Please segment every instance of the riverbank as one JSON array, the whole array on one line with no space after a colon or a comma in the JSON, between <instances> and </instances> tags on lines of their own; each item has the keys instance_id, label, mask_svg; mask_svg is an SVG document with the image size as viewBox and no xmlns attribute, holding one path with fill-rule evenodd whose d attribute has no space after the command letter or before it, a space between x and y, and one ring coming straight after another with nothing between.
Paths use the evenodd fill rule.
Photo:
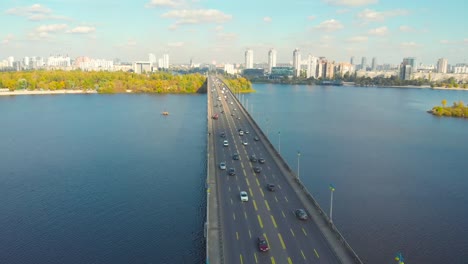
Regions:
<instances>
[{"instance_id":1,"label":"riverbank","mask_svg":"<svg viewBox=\"0 0 468 264\"><path fill-rule=\"evenodd\" d=\"M395 86L380 86L376 85L362 86L355 85L354 83L350 82L345 82L344 81L343 86L350 87L348 86L357 87L372 87L391 88L399 88L418 89L424 89L443 90L459 90L468 91L468 89L462 88L456 88L436 87L432 87L429 85L423 85L419 86L413 85Z\"/></svg>"},{"instance_id":2,"label":"riverbank","mask_svg":"<svg viewBox=\"0 0 468 264\"><path fill-rule=\"evenodd\" d=\"M0 92L0 96L5 96L26 95L41 95L60 94L95 94L98 92L94 90L41 90L16 90L14 91L4 91Z\"/></svg>"}]
</instances>

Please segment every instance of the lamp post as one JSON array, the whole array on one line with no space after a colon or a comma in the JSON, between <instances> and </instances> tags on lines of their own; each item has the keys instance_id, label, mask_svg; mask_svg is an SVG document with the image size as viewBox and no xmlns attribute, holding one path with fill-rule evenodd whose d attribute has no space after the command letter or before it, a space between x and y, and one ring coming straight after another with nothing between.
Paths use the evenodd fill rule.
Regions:
<instances>
[{"instance_id":1,"label":"lamp post","mask_svg":"<svg viewBox=\"0 0 468 264\"><path fill-rule=\"evenodd\" d=\"M297 151L297 178L300 178L300 158L301 154L300 151Z\"/></svg>"},{"instance_id":2,"label":"lamp post","mask_svg":"<svg viewBox=\"0 0 468 264\"><path fill-rule=\"evenodd\" d=\"M330 223L334 222L332 220L333 200L333 194L335 190L335 187L331 184L330 183L329 188L331 192L331 196L330 209Z\"/></svg>"},{"instance_id":3,"label":"lamp post","mask_svg":"<svg viewBox=\"0 0 468 264\"><path fill-rule=\"evenodd\" d=\"M281 147L281 143L280 136L281 134L279 130L278 132L278 153L280 154Z\"/></svg>"}]
</instances>

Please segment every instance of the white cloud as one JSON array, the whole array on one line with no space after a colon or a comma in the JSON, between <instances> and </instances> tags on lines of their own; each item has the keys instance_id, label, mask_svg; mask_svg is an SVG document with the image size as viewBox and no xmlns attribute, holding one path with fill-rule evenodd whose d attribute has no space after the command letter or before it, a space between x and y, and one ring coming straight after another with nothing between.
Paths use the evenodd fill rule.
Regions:
<instances>
[{"instance_id":1,"label":"white cloud","mask_svg":"<svg viewBox=\"0 0 468 264\"><path fill-rule=\"evenodd\" d=\"M443 44L449 44L452 43L448 40L440 40L440 43Z\"/></svg>"},{"instance_id":2,"label":"white cloud","mask_svg":"<svg viewBox=\"0 0 468 264\"><path fill-rule=\"evenodd\" d=\"M308 18L307 19L311 21L316 19L316 16L315 16L311 15L313 16L308 16Z\"/></svg>"},{"instance_id":3,"label":"white cloud","mask_svg":"<svg viewBox=\"0 0 468 264\"><path fill-rule=\"evenodd\" d=\"M381 27L380 27L369 30L368 33L369 35L380 36L385 36L388 32L388 28L385 26Z\"/></svg>"},{"instance_id":4,"label":"white cloud","mask_svg":"<svg viewBox=\"0 0 468 264\"><path fill-rule=\"evenodd\" d=\"M146 7L165 7L174 8L179 7L183 5L183 1L177 0L151 0L150 2L146 4Z\"/></svg>"},{"instance_id":5,"label":"white cloud","mask_svg":"<svg viewBox=\"0 0 468 264\"><path fill-rule=\"evenodd\" d=\"M368 37L366 36L356 36L354 37L349 38L348 37L347 42L354 43L359 43L368 41Z\"/></svg>"},{"instance_id":6,"label":"white cloud","mask_svg":"<svg viewBox=\"0 0 468 264\"><path fill-rule=\"evenodd\" d=\"M272 19L271 17L264 17L263 20L264 22L269 23L273 20Z\"/></svg>"},{"instance_id":7,"label":"white cloud","mask_svg":"<svg viewBox=\"0 0 468 264\"><path fill-rule=\"evenodd\" d=\"M5 13L10 15L14 15L18 16L25 17L29 20L33 21L50 20L71 20L71 19L65 16L58 15L54 15L52 14L52 10L46 7L39 4L32 4L34 5L23 7L16 7L6 10Z\"/></svg>"},{"instance_id":8,"label":"white cloud","mask_svg":"<svg viewBox=\"0 0 468 264\"><path fill-rule=\"evenodd\" d=\"M136 46L137 44L138 43L134 40L132 39L128 39L130 40L127 40L127 42L116 45L117 47L122 48L132 48Z\"/></svg>"},{"instance_id":9,"label":"white cloud","mask_svg":"<svg viewBox=\"0 0 468 264\"><path fill-rule=\"evenodd\" d=\"M421 45L414 42L402 42L404 43L400 43L400 46L404 48L416 48L421 47Z\"/></svg>"},{"instance_id":10,"label":"white cloud","mask_svg":"<svg viewBox=\"0 0 468 264\"><path fill-rule=\"evenodd\" d=\"M399 27L399 30L402 32L412 32L414 31L412 27L411 29L411 27L406 25L403 25Z\"/></svg>"},{"instance_id":11,"label":"white cloud","mask_svg":"<svg viewBox=\"0 0 468 264\"><path fill-rule=\"evenodd\" d=\"M364 22L379 21L383 21L389 17L400 16L408 14L407 10L400 9L384 11L381 12L369 9L366 9L361 12L357 14L357 18L363 21Z\"/></svg>"},{"instance_id":12,"label":"white cloud","mask_svg":"<svg viewBox=\"0 0 468 264\"><path fill-rule=\"evenodd\" d=\"M233 33L219 33L217 36L217 38L221 41L227 41L231 42L237 39L237 34Z\"/></svg>"},{"instance_id":13,"label":"white cloud","mask_svg":"<svg viewBox=\"0 0 468 264\"><path fill-rule=\"evenodd\" d=\"M14 35L13 34L10 34L6 35L4 39L1 42L1 44L6 45L10 43L14 38Z\"/></svg>"},{"instance_id":14,"label":"white cloud","mask_svg":"<svg viewBox=\"0 0 468 264\"><path fill-rule=\"evenodd\" d=\"M464 41L465 44L468 44L468 38L465 38Z\"/></svg>"},{"instance_id":15,"label":"white cloud","mask_svg":"<svg viewBox=\"0 0 468 264\"><path fill-rule=\"evenodd\" d=\"M219 25L215 27L215 31L219 32L224 30L224 27L220 25Z\"/></svg>"},{"instance_id":16,"label":"white cloud","mask_svg":"<svg viewBox=\"0 0 468 264\"><path fill-rule=\"evenodd\" d=\"M360 6L365 5L374 4L378 2L378 0L324 0L324 2L331 5L342 6Z\"/></svg>"},{"instance_id":17,"label":"white cloud","mask_svg":"<svg viewBox=\"0 0 468 264\"><path fill-rule=\"evenodd\" d=\"M232 15L226 14L218 10L212 9L200 9L196 10L173 10L163 14L162 17L176 19L176 22L174 26L188 24L214 23L223 23L228 21L232 19Z\"/></svg>"},{"instance_id":18,"label":"white cloud","mask_svg":"<svg viewBox=\"0 0 468 264\"><path fill-rule=\"evenodd\" d=\"M338 14L343 14L348 13L352 10L348 9L340 9L335 12Z\"/></svg>"},{"instance_id":19,"label":"white cloud","mask_svg":"<svg viewBox=\"0 0 468 264\"><path fill-rule=\"evenodd\" d=\"M339 30L343 28L343 25L338 21L334 19L329 19L331 20L327 20L320 23L319 25L315 26L315 29L326 31L334 31Z\"/></svg>"},{"instance_id":20,"label":"white cloud","mask_svg":"<svg viewBox=\"0 0 468 264\"><path fill-rule=\"evenodd\" d=\"M65 24L52 24L48 25L43 25L36 28L36 32L41 33L54 33L59 32L65 30L68 26Z\"/></svg>"},{"instance_id":21,"label":"white cloud","mask_svg":"<svg viewBox=\"0 0 468 264\"><path fill-rule=\"evenodd\" d=\"M79 26L67 31L67 33L82 34L86 34L90 33L95 32L96 28L95 27L85 26Z\"/></svg>"},{"instance_id":22,"label":"white cloud","mask_svg":"<svg viewBox=\"0 0 468 264\"><path fill-rule=\"evenodd\" d=\"M167 46L170 47L182 47L186 44L183 42L170 42L172 43L167 43Z\"/></svg>"}]
</instances>

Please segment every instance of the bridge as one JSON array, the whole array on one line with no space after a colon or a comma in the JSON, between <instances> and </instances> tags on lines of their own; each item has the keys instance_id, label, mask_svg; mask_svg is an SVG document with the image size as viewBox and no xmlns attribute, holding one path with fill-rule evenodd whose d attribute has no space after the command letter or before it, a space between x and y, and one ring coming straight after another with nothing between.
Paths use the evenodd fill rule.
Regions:
<instances>
[{"instance_id":1,"label":"bridge","mask_svg":"<svg viewBox=\"0 0 468 264\"><path fill-rule=\"evenodd\" d=\"M214 76L208 76L207 87L208 108L207 181L207 220L205 226L206 248L206 263L213 264L289 263L363 263L339 232L330 219L292 171L250 115L242 106L235 96L221 80ZM259 250L258 241L259 236L268 243L269 250L264 252ZM308 220L301 220L296 213L296 209L304 209L308 216ZM240 192L247 192L248 201L241 201ZM225 163L226 168L221 168L220 163ZM238 154L238 159L234 159L234 154ZM235 173L229 173L232 168ZM265 161L260 163L260 158Z\"/></svg>"}]
</instances>

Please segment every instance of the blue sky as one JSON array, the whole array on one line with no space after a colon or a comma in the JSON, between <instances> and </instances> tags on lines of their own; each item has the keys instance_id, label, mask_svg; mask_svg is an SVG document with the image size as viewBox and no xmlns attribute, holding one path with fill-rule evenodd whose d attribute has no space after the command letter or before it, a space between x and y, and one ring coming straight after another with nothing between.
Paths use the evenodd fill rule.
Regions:
<instances>
[{"instance_id":1,"label":"blue sky","mask_svg":"<svg viewBox=\"0 0 468 264\"><path fill-rule=\"evenodd\" d=\"M405 55L417 57L418 63L435 64L438 58L443 57L449 59L449 64L468 63L468 15L468 0L447 0L443 1L425 0L296 0L136 0L129 1L112 0L47 0L39 1L17 0L1 0L0 7L0 59L10 56L20 57L29 56L48 56L52 54L67 54L72 57L85 56L110 59L119 58L125 61L147 60L149 52L159 56L168 51L172 63L188 63L192 57L195 62L211 62L224 63L243 62L245 48L251 48L254 52L254 62L266 62L268 49L275 48L278 52L278 62L288 62L292 60L292 51L298 47L303 55L323 56L335 61L349 61L350 56L355 56L357 62L365 55L369 61L376 56L378 63L399 63Z\"/></svg>"}]
</instances>

